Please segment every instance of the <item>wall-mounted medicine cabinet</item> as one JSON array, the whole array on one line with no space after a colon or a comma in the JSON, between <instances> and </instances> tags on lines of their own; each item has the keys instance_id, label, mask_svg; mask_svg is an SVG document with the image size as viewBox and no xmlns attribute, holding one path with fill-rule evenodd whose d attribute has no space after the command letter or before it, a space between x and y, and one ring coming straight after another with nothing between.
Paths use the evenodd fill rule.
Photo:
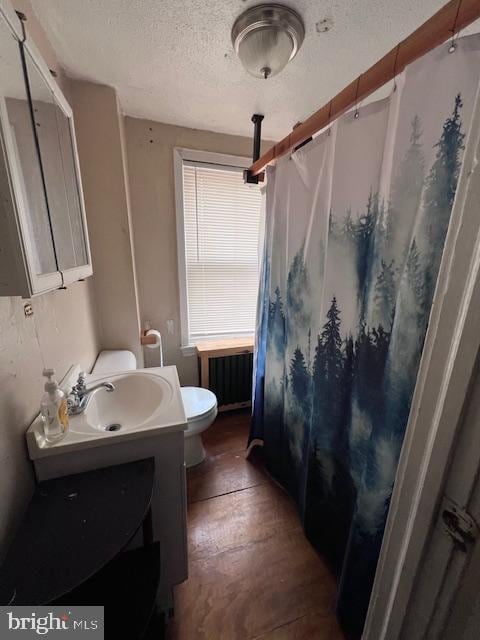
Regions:
<instances>
[{"instance_id":1,"label":"wall-mounted medicine cabinet","mask_svg":"<svg viewBox=\"0 0 480 640\"><path fill-rule=\"evenodd\" d=\"M0 0L0 295L28 297L64 286L92 274L91 260L72 113L70 106L29 37L24 35L22 23L6 0Z\"/></svg>"}]
</instances>

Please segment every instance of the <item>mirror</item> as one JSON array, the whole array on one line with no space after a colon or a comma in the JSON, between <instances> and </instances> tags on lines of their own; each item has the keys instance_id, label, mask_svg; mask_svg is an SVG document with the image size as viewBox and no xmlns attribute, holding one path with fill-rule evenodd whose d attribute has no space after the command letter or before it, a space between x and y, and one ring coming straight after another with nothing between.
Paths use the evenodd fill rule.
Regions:
<instances>
[{"instance_id":1,"label":"mirror","mask_svg":"<svg viewBox=\"0 0 480 640\"><path fill-rule=\"evenodd\" d=\"M8 156L11 169L15 174L14 186L18 203L24 210L30 244L28 250L37 276L58 271L53 239L38 152L32 126L30 109L22 65L19 44L3 18L0 18L0 106L4 128L9 125L9 135L2 136L3 153ZM2 204L11 196L1 193Z\"/></svg>"},{"instance_id":2,"label":"mirror","mask_svg":"<svg viewBox=\"0 0 480 640\"><path fill-rule=\"evenodd\" d=\"M76 170L71 121L58 102L49 86L28 51L25 49L25 62L32 103L34 122L38 143L52 229L54 237L59 270L65 270L87 264L87 252Z\"/></svg>"},{"instance_id":3,"label":"mirror","mask_svg":"<svg viewBox=\"0 0 480 640\"><path fill-rule=\"evenodd\" d=\"M70 223L75 257L75 262L74 266L81 266L87 264L88 260L85 241L86 233L83 223L83 215L80 201L79 182L79 178L77 174L73 133L71 120L56 102L56 112L57 126L59 138L59 144L61 155Z\"/></svg>"}]
</instances>

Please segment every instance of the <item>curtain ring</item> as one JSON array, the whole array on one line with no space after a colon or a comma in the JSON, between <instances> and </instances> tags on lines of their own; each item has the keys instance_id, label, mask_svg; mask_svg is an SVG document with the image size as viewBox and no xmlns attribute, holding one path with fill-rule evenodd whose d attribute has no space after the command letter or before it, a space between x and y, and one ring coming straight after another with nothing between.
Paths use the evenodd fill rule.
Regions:
<instances>
[{"instance_id":1,"label":"curtain ring","mask_svg":"<svg viewBox=\"0 0 480 640\"><path fill-rule=\"evenodd\" d=\"M399 43L396 48L393 71L393 91L394 93L397 89L397 83L396 79L397 73L396 73L399 50L401 45L401 43Z\"/></svg>"},{"instance_id":2,"label":"curtain ring","mask_svg":"<svg viewBox=\"0 0 480 640\"><path fill-rule=\"evenodd\" d=\"M297 147L293 146L292 145L290 137L291 134L289 134L289 146L291 146L291 150L288 156L289 161L292 160L293 156L293 155L296 151ZM303 124L299 121L293 126L292 131L296 128L301 124Z\"/></svg>"},{"instance_id":3,"label":"curtain ring","mask_svg":"<svg viewBox=\"0 0 480 640\"><path fill-rule=\"evenodd\" d=\"M356 89L355 96L355 102L356 106L354 116L355 120L359 118L358 99L358 95L359 85L360 79L362 74L360 74L357 79Z\"/></svg>"},{"instance_id":4,"label":"curtain ring","mask_svg":"<svg viewBox=\"0 0 480 640\"><path fill-rule=\"evenodd\" d=\"M463 0L459 0L458 3L456 12L453 25L451 30L452 36L450 44L448 51L450 53L454 53L457 47L455 35L456 31L456 27L459 15ZM457 36L458 38L458 33Z\"/></svg>"}]
</instances>

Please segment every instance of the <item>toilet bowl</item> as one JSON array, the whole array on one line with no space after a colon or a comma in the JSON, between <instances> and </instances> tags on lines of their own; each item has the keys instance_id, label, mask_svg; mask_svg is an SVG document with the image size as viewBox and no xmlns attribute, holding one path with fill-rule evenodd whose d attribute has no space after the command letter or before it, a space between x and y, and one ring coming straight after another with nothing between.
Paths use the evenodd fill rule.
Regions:
<instances>
[{"instance_id":1,"label":"toilet bowl","mask_svg":"<svg viewBox=\"0 0 480 640\"><path fill-rule=\"evenodd\" d=\"M181 393L188 424L187 430L184 432L185 440L185 461L187 468L201 463L205 458L205 451L201 437L202 432L211 426L217 415L217 399L215 395L207 389L195 387L181 387Z\"/></svg>"},{"instance_id":2,"label":"toilet bowl","mask_svg":"<svg viewBox=\"0 0 480 640\"><path fill-rule=\"evenodd\" d=\"M207 389L195 387L181 387L181 393L188 424L187 429L184 433L185 439L185 461L187 468L196 465L205 460L205 452L200 434L211 426L217 415L217 400L215 395ZM136 358L132 352L125 350L105 350L100 353L91 374L107 374L136 369Z\"/></svg>"}]
</instances>

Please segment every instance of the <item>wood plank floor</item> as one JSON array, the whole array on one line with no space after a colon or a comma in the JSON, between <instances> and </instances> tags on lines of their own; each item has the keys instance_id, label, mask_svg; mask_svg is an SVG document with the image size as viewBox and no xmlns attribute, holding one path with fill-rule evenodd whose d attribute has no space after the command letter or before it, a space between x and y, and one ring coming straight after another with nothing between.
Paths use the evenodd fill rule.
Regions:
<instances>
[{"instance_id":1,"label":"wood plank floor","mask_svg":"<svg viewBox=\"0 0 480 640\"><path fill-rule=\"evenodd\" d=\"M188 499L189 579L177 587L175 593L175 618L170 621L167 630L167 640L343 640L334 612L336 586L329 570L304 537L299 519L292 501L268 476L262 466L260 453L252 460L245 460L244 452L249 430L249 412L221 414L203 437L208 459L187 473Z\"/></svg>"}]
</instances>

